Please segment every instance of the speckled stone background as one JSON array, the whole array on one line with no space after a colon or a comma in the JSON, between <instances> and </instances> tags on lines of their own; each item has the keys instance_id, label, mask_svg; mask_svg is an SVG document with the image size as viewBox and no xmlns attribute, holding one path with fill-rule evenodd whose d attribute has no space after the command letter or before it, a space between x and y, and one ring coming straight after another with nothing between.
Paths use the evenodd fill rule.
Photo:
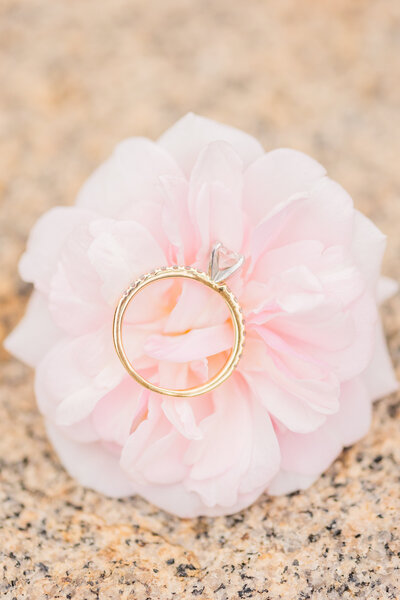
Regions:
<instances>
[{"instance_id":1,"label":"speckled stone background","mask_svg":"<svg viewBox=\"0 0 400 600\"><path fill-rule=\"evenodd\" d=\"M69 0L0 0L0 335L1 339L22 315L30 290L17 276L16 265L30 228L39 215L56 204L71 203L80 184L121 138L136 134L156 137L189 109L238 126L259 137L266 147L291 146L308 152L326 165L331 175L352 192L356 205L376 221L389 238L384 273L400 279L400 7L398 0L275 0L146 0ZM400 598L399 518L400 506L400 401L394 396L376 404L372 429L364 440L342 454L325 475L307 492L275 499L261 498L253 507L233 517L187 521L171 517L138 498L121 501L111 500L77 486L63 469L47 441L33 395L31 371L1 351L0 434L0 508L1 598L22 600L51 599L194 599L329 600L357 598L383 600ZM400 363L400 298L394 298L384 309L385 324L394 361Z\"/></svg>"}]
</instances>

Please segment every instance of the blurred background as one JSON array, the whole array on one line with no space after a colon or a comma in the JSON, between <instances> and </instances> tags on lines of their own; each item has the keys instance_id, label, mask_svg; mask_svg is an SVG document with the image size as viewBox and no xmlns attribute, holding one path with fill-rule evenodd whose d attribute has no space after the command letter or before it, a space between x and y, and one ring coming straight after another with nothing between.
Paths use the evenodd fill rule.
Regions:
<instances>
[{"instance_id":1,"label":"blurred background","mask_svg":"<svg viewBox=\"0 0 400 600\"><path fill-rule=\"evenodd\" d=\"M72 0L68 2L2 0L0 4L0 191L1 195L0 296L3 308L14 323L15 298L7 302L19 286L14 266L31 226L41 212L56 204L71 204L80 185L121 139L137 134L155 138L189 110L244 129L259 138L266 149L287 146L303 150L325 164L330 175L350 191L357 206L366 212L390 236L391 250L399 242L396 228L399 224L400 152L400 4L395 0L326 0L319 2L291 0L268 1L264 0L200 0L118 0L108 1ZM395 269L388 254L386 271L390 273Z\"/></svg>"},{"instance_id":2,"label":"blurred background","mask_svg":"<svg viewBox=\"0 0 400 600\"><path fill-rule=\"evenodd\" d=\"M396 0L274 0L111 0L72 0L65 2L45 0L0 0L0 342L21 316L31 289L20 281L16 270L29 230L39 215L56 204L71 204L80 185L121 139L137 134L155 138L189 110L241 128L257 137L267 149L286 146L305 151L324 164L330 175L350 192L357 207L370 216L389 237L384 273L400 279L400 2ZM323 510L332 479L293 499L266 500L241 518L228 544L225 521L200 521L190 525L155 515L142 500L118 503L79 489L61 469L46 440L32 392L32 374L1 350L1 456L10 456L2 471L2 492L11 506L2 545L10 549L15 538L32 551L31 587L7 554L9 574L15 573L20 598L44 598L72 587L76 598L85 598L87 580L77 583L83 569L77 558L70 558L73 583L62 582L66 569L53 572L45 595L46 574L37 567L41 553L24 528L35 518L51 522L50 531L76 529L78 509L88 515L88 531L110 545L103 524L137 523L144 540L151 529L164 536L164 546L183 564L189 551L195 550L201 563L188 573L196 578L201 567L203 576L192 584L178 575L167 584L154 571L166 563L159 547L140 555L151 591L136 591L138 597L169 597L168 593L211 594L218 598L252 597L239 570L228 577L224 564L230 564L236 551L253 591L267 575L276 587L269 587L270 598L278 598L282 564L291 548L299 549L308 565L319 564L325 547L330 547L331 529L319 533L318 544L312 547L313 523L287 531L281 519L285 510L298 514L312 502ZM373 571L381 555L371 555L371 541L353 540L351 518L363 522L365 510L348 519L348 505L366 500L361 487L355 497L346 486L336 508L334 530L348 531L344 543L362 558L355 577L364 582L360 588L349 578L354 565L340 567L338 575L323 566L319 573L321 598L354 597L344 588L368 590L368 599L388 597L383 585L393 585L393 574ZM357 445L353 458L364 448L368 462L375 455L390 456L390 442L400 438L394 418L400 405L392 400L379 404L367 446ZM385 323L394 359L399 362L400 302L396 298L384 310ZM269 558L253 567L241 536L247 535L256 550L265 542L265 518L276 533L268 539ZM370 534L385 554L382 531L393 532L393 514L384 522L377 520ZM393 464L389 459L368 472L370 478L394 478ZM47 542L45 548L60 565L70 549ZM292 565L285 576L289 584L309 591L306 575L295 577ZM37 515L18 522L15 505L36 505ZM108 569L110 556L90 572L91 578ZM108 593L103 585L101 598L115 598L113 582ZM126 566L117 576L128 577L130 561ZM29 454L29 467L22 461ZM206 570L213 565L215 575Z\"/></svg>"}]
</instances>

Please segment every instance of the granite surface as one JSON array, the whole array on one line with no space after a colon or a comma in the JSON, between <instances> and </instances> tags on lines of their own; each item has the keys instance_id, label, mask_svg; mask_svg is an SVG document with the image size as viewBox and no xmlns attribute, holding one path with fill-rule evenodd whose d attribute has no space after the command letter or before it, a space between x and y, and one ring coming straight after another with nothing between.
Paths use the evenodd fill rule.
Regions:
<instances>
[{"instance_id":1,"label":"granite surface","mask_svg":"<svg viewBox=\"0 0 400 600\"><path fill-rule=\"evenodd\" d=\"M238 126L256 135L266 147L291 146L313 154L351 192L357 206L376 221L389 238L384 273L400 279L400 3L396 0L323 1L291 0L203 0L112 0L56 2L48 0L2 0L0 7L0 339L19 321L31 289L19 280L15 267L31 225L42 212L54 205L71 203L80 184L121 138L136 134L155 137L189 109ZM67 599L250 599L273 600L400 599L400 549L398 524L400 507L400 398L386 398L375 405L372 429L365 439L344 453L309 491L281 498L262 498L251 508L230 518L178 520L137 498L115 501L79 487L64 471L48 442L34 400L31 371L1 351L0 382L0 596L6 600ZM400 298L394 298L384 309L385 325L396 366L400 363Z\"/></svg>"}]
</instances>

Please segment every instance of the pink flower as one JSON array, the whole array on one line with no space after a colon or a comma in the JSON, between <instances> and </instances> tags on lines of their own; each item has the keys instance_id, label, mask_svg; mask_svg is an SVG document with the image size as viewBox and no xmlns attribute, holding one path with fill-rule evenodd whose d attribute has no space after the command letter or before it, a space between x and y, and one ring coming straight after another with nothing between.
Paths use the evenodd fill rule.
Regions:
<instances>
[{"instance_id":1,"label":"pink flower","mask_svg":"<svg viewBox=\"0 0 400 600\"><path fill-rule=\"evenodd\" d=\"M67 469L82 484L111 496L141 495L166 510L184 517L232 513L252 503L263 492L281 494L308 487L330 464L344 447L354 443L369 430L372 401L398 388L377 314L377 299L391 283L378 278L386 239L375 226L354 209L351 198L339 185L328 178L322 166L299 151L280 149L266 153L255 139L235 129L189 114L164 134L157 143L141 138L126 139L84 185L74 207L56 207L44 215L33 229L19 268L22 278L35 286L25 317L5 343L10 351L36 369L35 388L39 407L45 417L50 438ZM243 357L235 373L211 394L191 399L165 397L150 393L126 374L114 351L111 329L114 307L126 286L141 275L163 265L191 264L206 270L211 246L217 241L247 257L244 267L228 281L245 312L247 339ZM151 286L129 306L124 337L132 363L159 384L182 388L205 381L225 360L233 338L225 304L202 285L175 282Z\"/></svg>"}]
</instances>

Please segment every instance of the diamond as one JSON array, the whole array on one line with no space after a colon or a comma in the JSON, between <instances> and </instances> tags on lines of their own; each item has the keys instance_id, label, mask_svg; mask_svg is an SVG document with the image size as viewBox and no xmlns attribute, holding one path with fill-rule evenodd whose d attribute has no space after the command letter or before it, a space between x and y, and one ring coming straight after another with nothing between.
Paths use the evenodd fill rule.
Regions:
<instances>
[{"instance_id":1,"label":"diamond","mask_svg":"<svg viewBox=\"0 0 400 600\"><path fill-rule=\"evenodd\" d=\"M212 250L209 266L209 276L216 283L224 281L240 268L244 262L244 256L225 248L219 241L214 246Z\"/></svg>"}]
</instances>

